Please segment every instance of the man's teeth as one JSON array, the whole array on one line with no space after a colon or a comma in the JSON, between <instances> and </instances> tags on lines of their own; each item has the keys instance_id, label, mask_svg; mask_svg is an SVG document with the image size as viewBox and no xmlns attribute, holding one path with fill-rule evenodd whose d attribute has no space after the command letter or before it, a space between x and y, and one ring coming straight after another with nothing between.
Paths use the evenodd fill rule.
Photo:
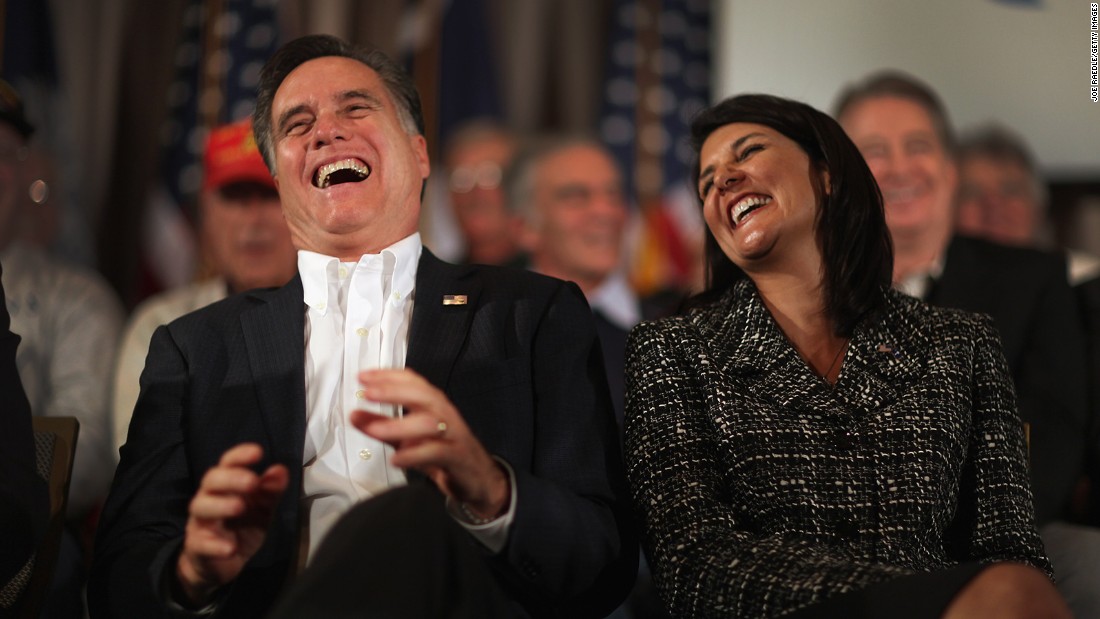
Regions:
<instances>
[{"instance_id":1,"label":"man's teeth","mask_svg":"<svg viewBox=\"0 0 1100 619\"><path fill-rule=\"evenodd\" d=\"M345 180L354 180L356 181L364 179L370 174L370 169L357 159L348 159L334 162L321 166L318 170L315 183L319 188L327 188L332 184L333 176L339 172L348 171L344 173L351 176Z\"/></svg>"},{"instance_id":2,"label":"man's teeth","mask_svg":"<svg viewBox=\"0 0 1100 619\"><path fill-rule=\"evenodd\" d=\"M884 190L883 195L884 202L903 202L915 199L920 193L918 189L914 187L907 188Z\"/></svg>"},{"instance_id":3,"label":"man's teeth","mask_svg":"<svg viewBox=\"0 0 1100 619\"><path fill-rule=\"evenodd\" d=\"M771 198L762 196L752 196L744 199L737 203L731 210L731 218L734 225L738 225L747 213L756 208L771 202Z\"/></svg>"}]
</instances>

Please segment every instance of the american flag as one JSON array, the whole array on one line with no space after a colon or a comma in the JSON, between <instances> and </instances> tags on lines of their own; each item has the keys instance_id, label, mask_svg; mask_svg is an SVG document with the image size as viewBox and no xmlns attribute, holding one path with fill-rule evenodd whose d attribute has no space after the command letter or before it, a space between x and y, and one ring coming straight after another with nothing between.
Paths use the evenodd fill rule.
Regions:
<instances>
[{"instance_id":1,"label":"american flag","mask_svg":"<svg viewBox=\"0 0 1100 619\"><path fill-rule=\"evenodd\" d=\"M193 208L202 182L201 158L207 134L215 126L249 116L254 105L259 73L266 59L274 53L278 43L276 12L277 0L189 0L175 57L175 77L169 90L169 113L161 133L161 181L152 198L146 219L143 252L157 288L177 286L190 280L196 263L194 242L188 221L194 220Z\"/></svg>"},{"instance_id":2,"label":"american flag","mask_svg":"<svg viewBox=\"0 0 1100 619\"><path fill-rule=\"evenodd\" d=\"M639 292L646 294L665 289L683 289L693 283L690 279L695 273L702 236L702 220L687 181L692 156L689 131L691 118L709 103L710 89L709 0L616 0L612 16L612 31L600 135L621 163L628 182L636 194L643 226L633 266L632 279Z\"/></svg>"},{"instance_id":3,"label":"american flag","mask_svg":"<svg viewBox=\"0 0 1100 619\"><path fill-rule=\"evenodd\" d=\"M448 3L442 19L441 36L439 107L439 128L438 143L443 144L455 127L472 118L490 118L501 120L502 113L489 28L489 14L482 0L463 0Z\"/></svg>"},{"instance_id":4,"label":"american flag","mask_svg":"<svg viewBox=\"0 0 1100 619\"><path fill-rule=\"evenodd\" d=\"M483 0L444 0L440 2L413 2L408 4L400 29L403 35L398 37L399 52L415 82L421 96L429 148L436 148L445 141L454 128L471 119L502 119L502 110L489 24L490 14Z\"/></svg>"}]
</instances>

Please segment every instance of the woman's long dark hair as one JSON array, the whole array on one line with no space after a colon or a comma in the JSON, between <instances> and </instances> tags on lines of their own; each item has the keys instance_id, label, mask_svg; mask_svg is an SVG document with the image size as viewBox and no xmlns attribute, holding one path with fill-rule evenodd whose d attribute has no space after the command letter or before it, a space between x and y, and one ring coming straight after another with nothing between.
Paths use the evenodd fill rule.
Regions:
<instances>
[{"instance_id":1,"label":"woman's long dark hair","mask_svg":"<svg viewBox=\"0 0 1100 619\"><path fill-rule=\"evenodd\" d=\"M692 188L698 187L700 149L707 137L719 128L732 123L752 123L769 127L797 143L808 156L814 168L828 171L829 185L817 214L815 229L824 264L825 311L832 321L837 335L848 337L862 317L878 310L883 302L882 290L890 285L893 265L893 247L885 220L881 194L872 174L857 148L836 121L827 115L803 103L770 95L748 94L729 98L702 111L692 122L692 143L696 158L692 171ZM705 241L707 288L687 302L687 308L713 301L734 283L748 276L726 256L708 228Z\"/></svg>"}]
</instances>

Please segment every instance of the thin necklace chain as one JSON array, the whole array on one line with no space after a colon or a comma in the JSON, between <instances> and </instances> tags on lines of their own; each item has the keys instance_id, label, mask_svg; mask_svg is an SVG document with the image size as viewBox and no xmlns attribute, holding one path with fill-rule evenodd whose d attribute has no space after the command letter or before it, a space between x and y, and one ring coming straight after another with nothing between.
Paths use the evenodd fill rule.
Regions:
<instances>
[{"instance_id":1,"label":"thin necklace chain","mask_svg":"<svg viewBox=\"0 0 1100 619\"><path fill-rule=\"evenodd\" d=\"M850 343L850 340L846 340L840 348L829 366L823 376L826 382L835 387L835 382L830 382L829 377L841 358L842 358ZM839 380L839 374L837 378Z\"/></svg>"}]
</instances>

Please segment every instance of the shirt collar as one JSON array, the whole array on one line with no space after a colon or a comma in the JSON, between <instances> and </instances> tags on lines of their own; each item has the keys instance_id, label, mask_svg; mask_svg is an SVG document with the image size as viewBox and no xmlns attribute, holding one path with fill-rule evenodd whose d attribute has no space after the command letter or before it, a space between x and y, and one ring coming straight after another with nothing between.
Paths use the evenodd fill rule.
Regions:
<instances>
[{"instance_id":1,"label":"shirt collar","mask_svg":"<svg viewBox=\"0 0 1100 619\"><path fill-rule=\"evenodd\" d=\"M617 326L625 330L629 330L641 320L641 316L638 299L635 293L631 288L622 272L616 272L609 277L594 290L588 299L589 303L593 310L599 310L610 321Z\"/></svg>"},{"instance_id":2,"label":"shirt collar","mask_svg":"<svg viewBox=\"0 0 1100 619\"><path fill-rule=\"evenodd\" d=\"M926 297L933 282L939 279L943 272L944 267L944 263L942 255L936 258L931 264L927 270L913 273L897 282L894 287L897 290L915 298L922 299Z\"/></svg>"},{"instance_id":3,"label":"shirt collar","mask_svg":"<svg viewBox=\"0 0 1100 619\"><path fill-rule=\"evenodd\" d=\"M343 278L340 273L341 268L347 269L349 265L342 265L337 258L306 250L298 250L298 269L302 280L305 304L324 315L335 299L330 297L330 291L338 289ZM384 263L387 257L394 259L394 266L391 287L393 300L404 303L414 290L417 268L423 245L419 233L415 232L409 236L385 248L377 254L364 254L353 268L368 266L372 263Z\"/></svg>"}]
</instances>

